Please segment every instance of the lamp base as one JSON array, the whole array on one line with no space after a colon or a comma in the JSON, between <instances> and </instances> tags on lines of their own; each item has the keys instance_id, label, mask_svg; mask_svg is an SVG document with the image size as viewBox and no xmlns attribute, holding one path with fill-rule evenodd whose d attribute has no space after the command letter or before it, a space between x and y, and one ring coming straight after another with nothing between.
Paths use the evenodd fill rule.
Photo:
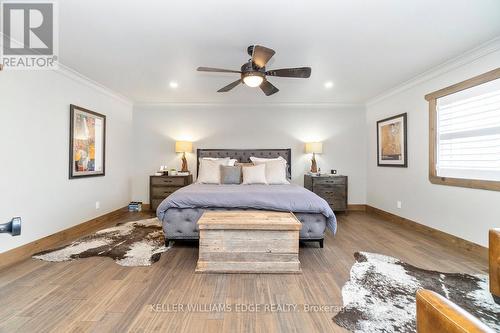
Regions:
<instances>
[{"instance_id":1,"label":"lamp base","mask_svg":"<svg viewBox=\"0 0 500 333\"><path fill-rule=\"evenodd\" d=\"M313 152L313 156L311 162L311 173L316 173L318 172L317 165L315 158L315 154Z\"/></svg>"},{"instance_id":2,"label":"lamp base","mask_svg":"<svg viewBox=\"0 0 500 333\"><path fill-rule=\"evenodd\" d=\"M188 169L187 160L185 156L185 154L184 152L182 159L182 163L181 172L186 172L190 171Z\"/></svg>"}]
</instances>

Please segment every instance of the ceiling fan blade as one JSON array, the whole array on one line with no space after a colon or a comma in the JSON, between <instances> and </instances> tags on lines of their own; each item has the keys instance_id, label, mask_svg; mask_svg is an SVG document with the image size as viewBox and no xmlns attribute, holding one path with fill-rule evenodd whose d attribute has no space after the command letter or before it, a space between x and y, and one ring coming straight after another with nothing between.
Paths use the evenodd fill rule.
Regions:
<instances>
[{"instance_id":1,"label":"ceiling fan blade","mask_svg":"<svg viewBox=\"0 0 500 333\"><path fill-rule=\"evenodd\" d=\"M230 70L224 69L215 68L207 67L199 67L198 66L197 71L210 72L216 72L233 73L242 73L239 71Z\"/></svg>"},{"instance_id":2,"label":"ceiling fan blade","mask_svg":"<svg viewBox=\"0 0 500 333\"><path fill-rule=\"evenodd\" d=\"M279 89L277 88L268 81L266 80L264 80L260 86L260 87L267 97L279 91Z\"/></svg>"},{"instance_id":3,"label":"ceiling fan blade","mask_svg":"<svg viewBox=\"0 0 500 333\"><path fill-rule=\"evenodd\" d=\"M285 77L302 78L309 78L311 74L311 68L309 67L302 67L300 68L287 68L283 69L271 70L267 71L265 74L269 76Z\"/></svg>"},{"instance_id":4,"label":"ceiling fan blade","mask_svg":"<svg viewBox=\"0 0 500 333\"><path fill-rule=\"evenodd\" d=\"M243 80L239 79L220 89L216 92L227 92L236 87L237 86L243 82L241 81Z\"/></svg>"},{"instance_id":5,"label":"ceiling fan blade","mask_svg":"<svg viewBox=\"0 0 500 333\"><path fill-rule=\"evenodd\" d=\"M262 46L256 45L253 48L252 61L255 65L261 68L265 66L270 59L272 58L275 53L275 51L271 49Z\"/></svg>"}]
</instances>

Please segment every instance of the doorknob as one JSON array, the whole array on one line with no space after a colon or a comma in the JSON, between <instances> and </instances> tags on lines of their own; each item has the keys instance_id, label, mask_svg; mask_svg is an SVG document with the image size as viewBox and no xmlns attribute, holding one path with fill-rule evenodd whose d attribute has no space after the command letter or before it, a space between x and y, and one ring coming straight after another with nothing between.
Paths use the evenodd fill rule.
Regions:
<instances>
[{"instance_id":1,"label":"doorknob","mask_svg":"<svg viewBox=\"0 0 500 333\"><path fill-rule=\"evenodd\" d=\"M2 224L0 224L0 233L9 233L13 236L15 236L20 235L21 231L21 218L19 217L14 217L12 220L6 223Z\"/></svg>"}]
</instances>

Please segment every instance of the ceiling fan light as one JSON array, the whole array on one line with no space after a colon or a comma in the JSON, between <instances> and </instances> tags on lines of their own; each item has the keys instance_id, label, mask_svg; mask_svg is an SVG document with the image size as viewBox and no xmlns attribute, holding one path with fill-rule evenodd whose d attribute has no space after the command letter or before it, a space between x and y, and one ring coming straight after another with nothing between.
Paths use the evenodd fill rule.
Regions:
<instances>
[{"instance_id":1,"label":"ceiling fan light","mask_svg":"<svg viewBox=\"0 0 500 333\"><path fill-rule=\"evenodd\" d=\"M257 87L261 85L263 81L263 77L259 75L248 75L244 77L243 80L246 85L250 87Z\"/></svg>"}]
</instances>

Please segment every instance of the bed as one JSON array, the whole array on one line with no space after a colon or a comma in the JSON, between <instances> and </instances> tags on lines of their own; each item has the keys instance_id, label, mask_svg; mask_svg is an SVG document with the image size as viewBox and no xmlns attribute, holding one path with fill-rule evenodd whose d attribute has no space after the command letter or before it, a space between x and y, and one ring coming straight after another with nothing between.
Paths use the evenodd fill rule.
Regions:
<instances>
[{"instance_id":1,"label":"bed","mask_svg":"<svg viewBox=\"0 0 500 333\"><path fill-rule=\"evenodd\" d=\"M325 232L328 227L334 234L336 230L336 220L335 215L326 201L310 191L300 186L292 184L286 185L230 185L192 184L174 192L159 205L156 214L162 222L167 241L176 240L197 240L199 236L197 222L205 210L268 210L293 212L303 225L300 234L300 241L316 241L322 248ZM199 165L199 159L204 157L221 158L229 157L237 160L242 163L249 163L251 156L269 158L283 157L287 162L287 173L291 176L291 149L259 149L255 150L239 149L197 149L198 171Z\"/></svg>"}]
</instances>

